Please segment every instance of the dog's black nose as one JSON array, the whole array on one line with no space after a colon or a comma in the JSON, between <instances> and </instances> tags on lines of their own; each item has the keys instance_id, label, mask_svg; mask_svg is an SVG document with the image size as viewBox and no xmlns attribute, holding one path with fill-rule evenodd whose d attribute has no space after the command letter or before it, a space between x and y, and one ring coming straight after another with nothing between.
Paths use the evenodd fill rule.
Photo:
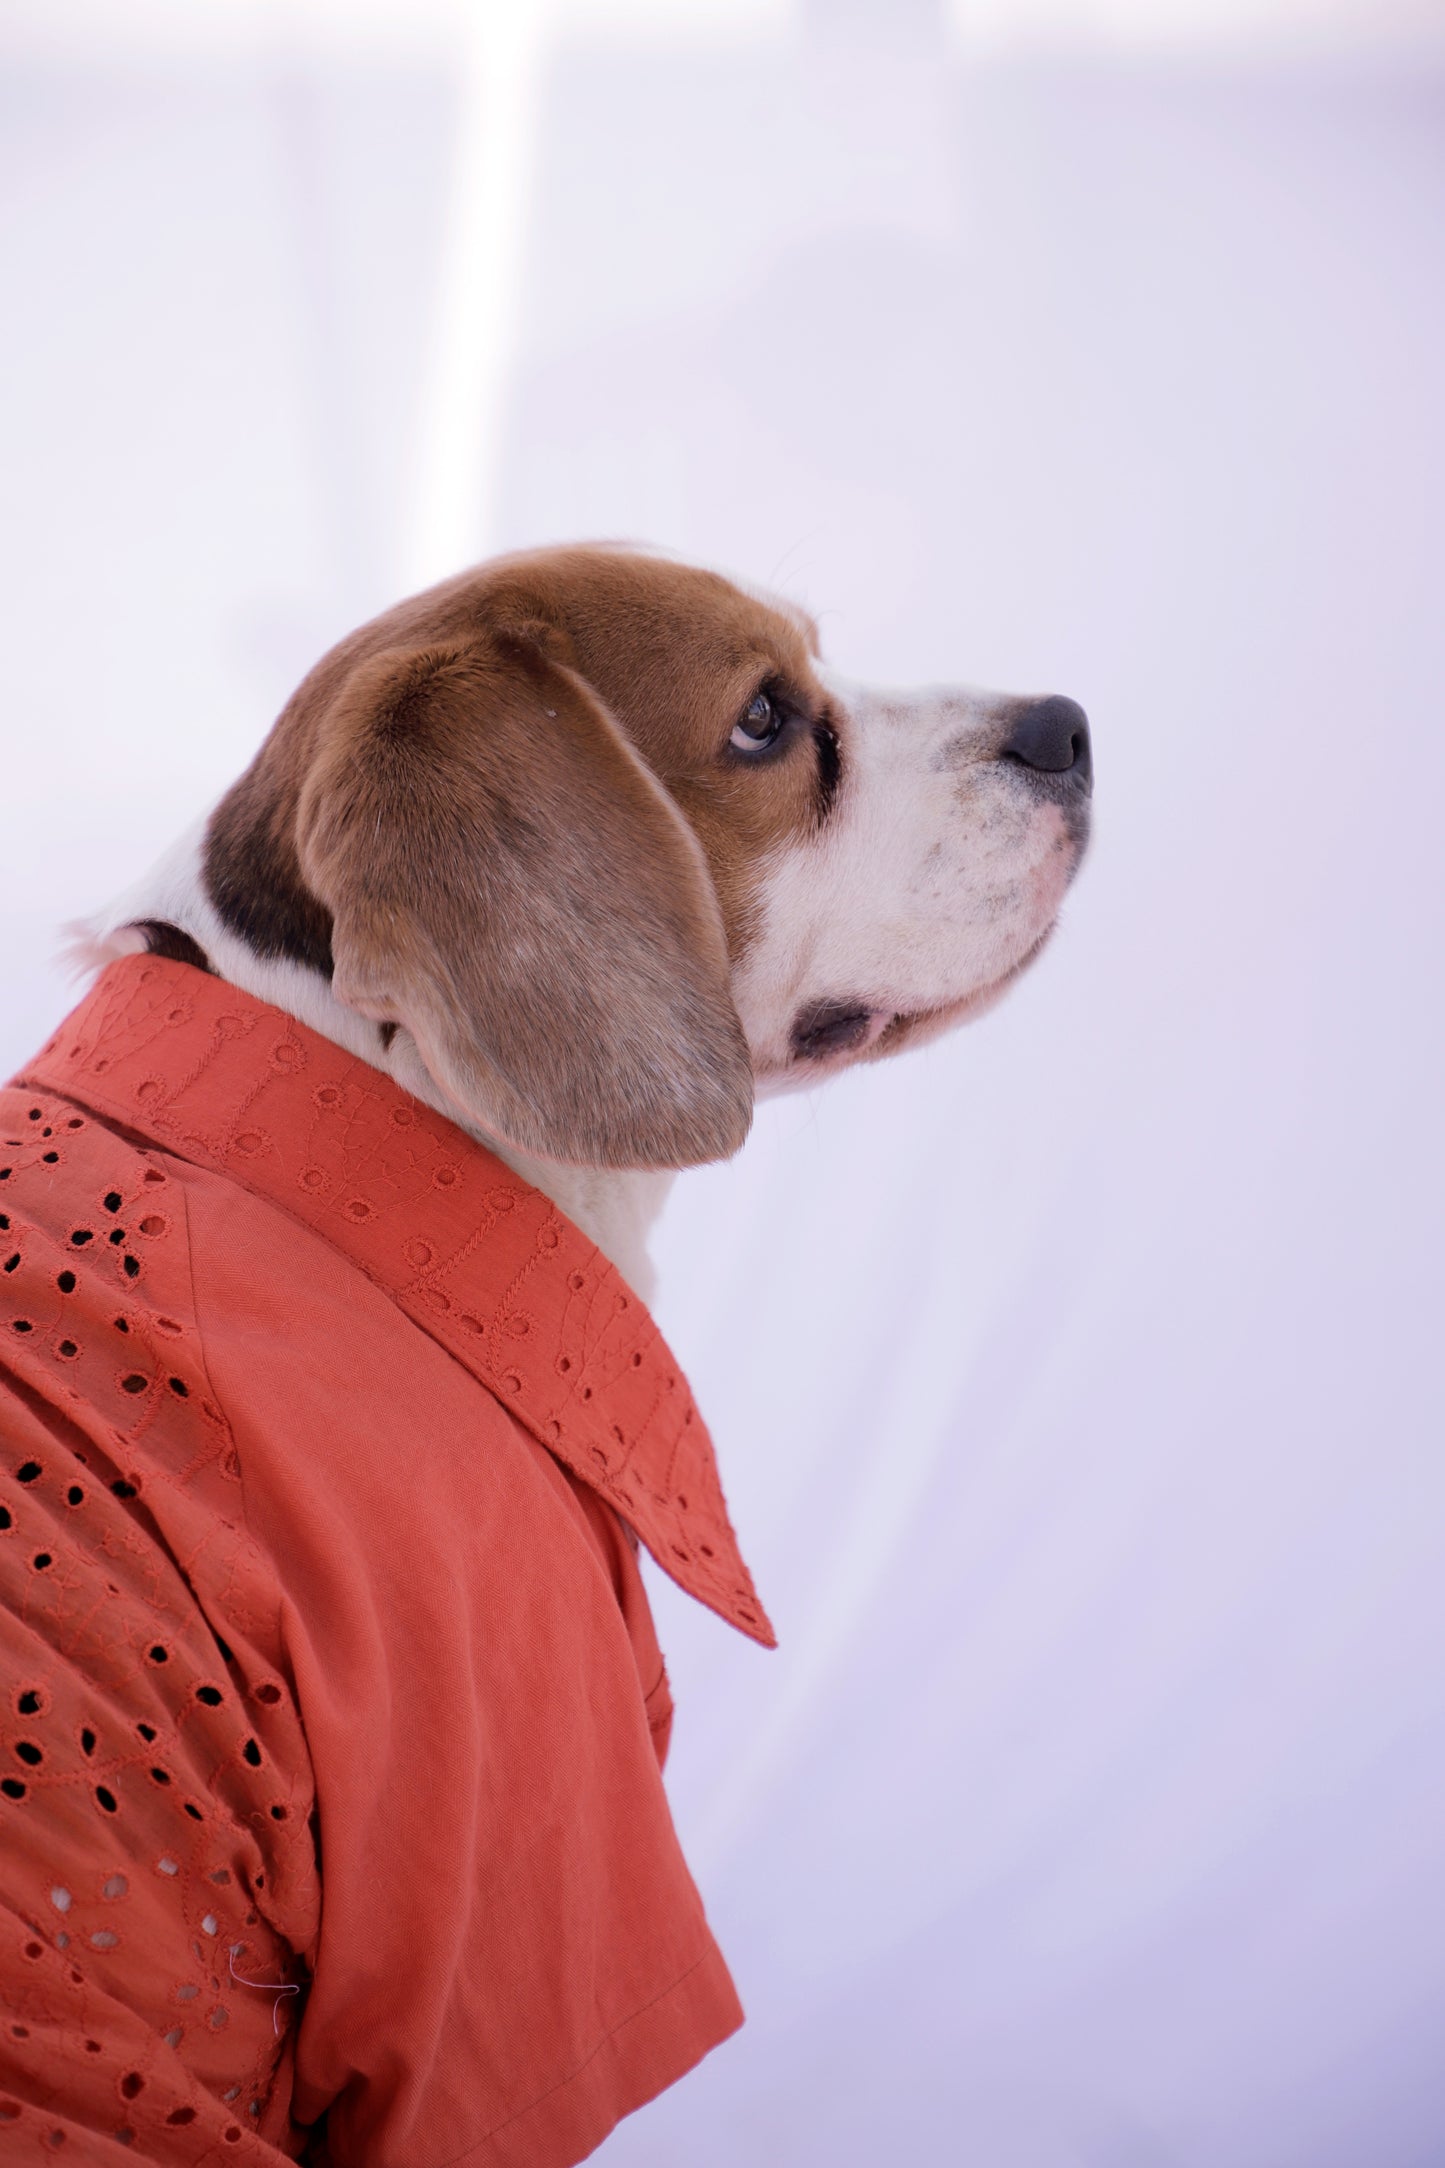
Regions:
<instances>
[{"instance_id":1,"label":"dog's black nose","mask_svg":"<svg viewBox=\"0 0 1445 2168\"><path fill-rule=\"evenodd\" d=\"M1092 786L1092 756L1087 714L1078 703L1064 696L1054 695L1028 703L1015 714L1009 735L1001 747L999 757L1012 759L1037 772L1061 775L1067 773L1085 790Z\"/></svg>"}]
</instances>

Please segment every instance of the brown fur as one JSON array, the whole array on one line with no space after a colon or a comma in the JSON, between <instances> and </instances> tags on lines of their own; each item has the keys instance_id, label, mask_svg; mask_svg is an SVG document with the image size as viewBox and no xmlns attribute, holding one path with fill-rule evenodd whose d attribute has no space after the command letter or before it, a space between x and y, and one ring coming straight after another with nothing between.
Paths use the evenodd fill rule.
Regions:
<instances>
[{"instance_id":1,"label":"brown fur","mask_svg":"<svg viewBox=\"0 0 1445 2168\"><path fill-rule=\"evenodd\" d=\"M339 998L376 1020L407 1025L433 1076L463 1112L509 1142L545 1157L598 1166L679 1166L727 1155L741 1143L751 1116L752 1070L728 986L728 964L746 947L759 871L772 849L822 818L837 771L826 695L812 672L808 628L708 573L617 550L575 547L500 560L403 603L338 645L303 682L252 766L219 807L207 837L206 881L220 914L259 951L332 973ZM762 684L782 688L798 722L765 759L730 751L731 728Z\"/></svg>"}]
</instances>

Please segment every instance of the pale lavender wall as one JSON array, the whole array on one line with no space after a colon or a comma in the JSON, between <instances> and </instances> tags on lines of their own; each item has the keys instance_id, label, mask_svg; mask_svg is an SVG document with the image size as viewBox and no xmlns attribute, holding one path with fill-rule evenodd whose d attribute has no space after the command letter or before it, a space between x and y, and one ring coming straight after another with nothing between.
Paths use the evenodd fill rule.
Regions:
<instances>
[{"instance_id":1,"label":"pale lavender wall","mask_svg":"<svg viewBox=\"0 0 1445 2168\"><path fill-rule=\"evenodd\" d=\"M670 1784L680 1825L751 2015L745 2034L603 2148L617 2168L958 2162L964 2168L1428 2168L1444 2158L1445 1880L1440 1308L1441 282L1444 81L1421 70L946 60L925 41L864 50L814 9L806 51L571 47L548 75L495 523L500 540L631 533L782 583L820 613L834 658L858 673L1069 690L1093 711L1100 773L1097 846L1053 952L999 1014L953 1044L764 1115L741 1162L681 1184L663 1232L663 1319L712 1419L738 1524L784 1646L766 1657L660 1585L658 1611L681 1705ZM393 593L438 245L452 104L440 70L276 61L125 69L17 61L3 87L0 415L5 492L4 1064L36 1044L65 1000L47 958L55 923L117 888L239 768L292 681L328 640Z\"/></svg>"}]
</instances>

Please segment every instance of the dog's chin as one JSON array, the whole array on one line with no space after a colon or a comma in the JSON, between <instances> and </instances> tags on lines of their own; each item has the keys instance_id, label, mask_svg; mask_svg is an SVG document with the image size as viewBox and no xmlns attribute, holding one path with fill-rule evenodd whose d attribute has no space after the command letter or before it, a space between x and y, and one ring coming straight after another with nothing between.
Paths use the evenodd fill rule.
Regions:
<instances>
[{"instance_id":1,"label":"dog's chin","mask_svg":"<svg viewBox=\"0 0 1445 2168\"><path fill-rule=\"evenodd\" d=\"M812 1088L853 1066L890 1057L905 1048L924 1044L991 1011L1038 957L1052 936L1056 921L1051 921L1023 954L1001 974L953 1001L895 1010L881 1007L869 1013L859 1036L849 1044L818 1053L794 1052L784 1061L755 1069L755 1095L761 1099Z\"/></svg>"}]
</instances>

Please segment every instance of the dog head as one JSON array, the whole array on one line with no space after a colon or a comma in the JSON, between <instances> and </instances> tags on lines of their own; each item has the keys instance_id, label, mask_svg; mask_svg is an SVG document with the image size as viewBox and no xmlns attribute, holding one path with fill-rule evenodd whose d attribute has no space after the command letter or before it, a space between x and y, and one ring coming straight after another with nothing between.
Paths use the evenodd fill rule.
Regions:
<instances>
[{"instance_id":1,"label":"dog head","mask_svg":"<svg viewBox=\"0 0 1445 2168\"><path fill-rule=\"evenodd\" d=\"M335 996L391 1037L405 1031L446 1103L475 1129L541 1158L599 1167L680 1167L730 1155L747 1134L755 1092L783 1089L892 1052L982 1011L1041 950L1086 844L1091 771L1087 722L1074 703L961 692L879 693L843 683L821 668L815 628L803 614L704 571L616 548L546 550L495 561L402 604L339 644L304 681L245 777L223 799L207 829L202 876L220 921L254 952L329 976Z\"/></svg>"}]
</instances>

